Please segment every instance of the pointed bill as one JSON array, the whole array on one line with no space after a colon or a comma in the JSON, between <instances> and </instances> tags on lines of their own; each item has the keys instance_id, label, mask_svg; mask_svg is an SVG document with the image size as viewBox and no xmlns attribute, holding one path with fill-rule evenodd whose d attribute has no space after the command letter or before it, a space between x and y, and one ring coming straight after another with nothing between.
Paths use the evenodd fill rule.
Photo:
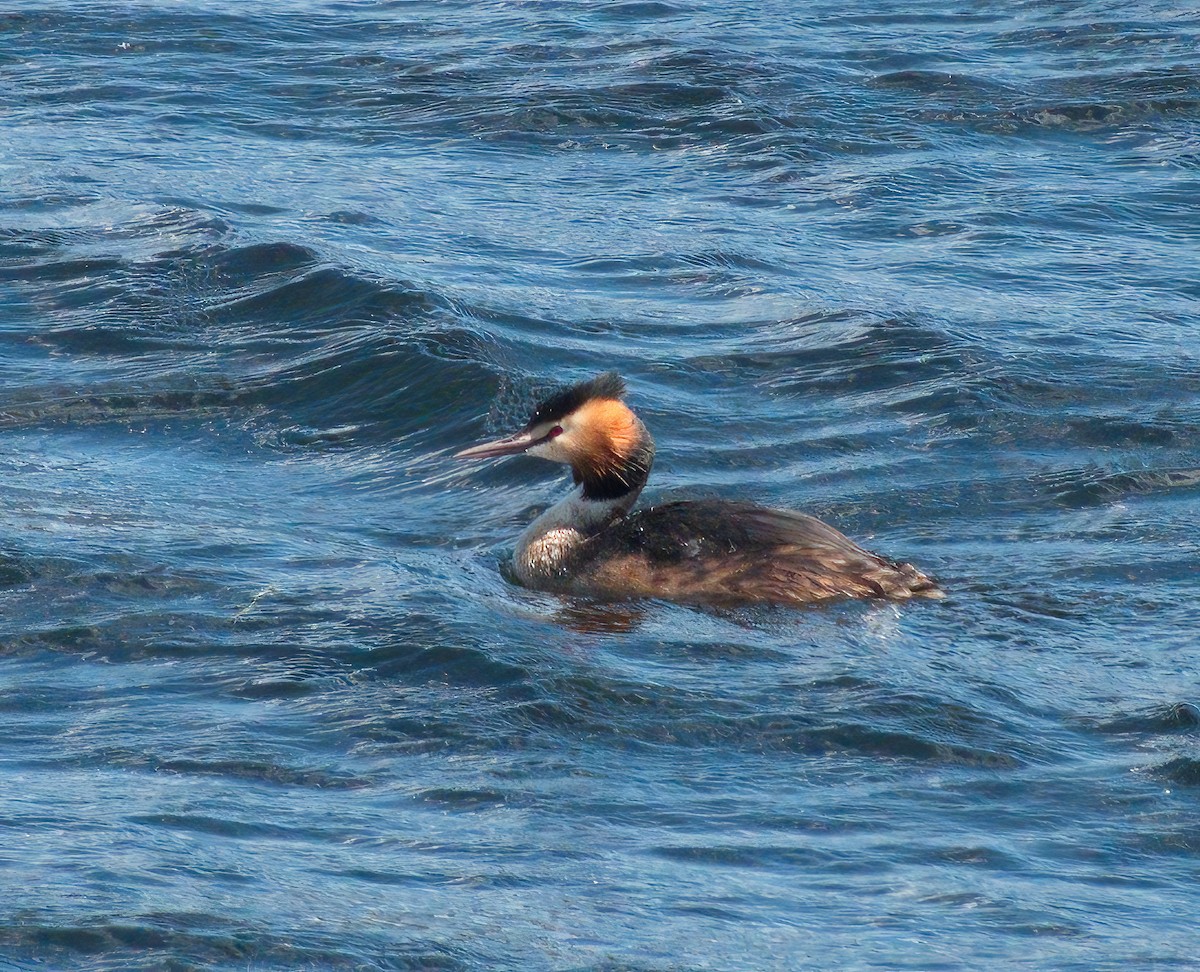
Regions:
<instances>
[{"instance_id":1,"label":"pointed bill","mask_svg":"<svg viewBox=\"0 0 1200 972\"><path fill-rule=\"evenodd\" d=\"M463 450L455 454L453 458L460 459L482 459L519 454L524 452L538 441L528 431L523 431L511 436L474 446Z\"/></svg>"}]
</instances>

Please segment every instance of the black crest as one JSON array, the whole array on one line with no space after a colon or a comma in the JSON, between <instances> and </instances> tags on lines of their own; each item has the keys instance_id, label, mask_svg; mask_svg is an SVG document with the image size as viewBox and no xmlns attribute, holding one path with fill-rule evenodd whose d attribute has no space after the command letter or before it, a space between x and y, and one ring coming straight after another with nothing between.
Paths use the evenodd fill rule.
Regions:
<instances>
[{"instance_id":1,"label":"black crest","mask_svg":"<svg viewBox=\"0 0 1200 972\"><path fill-rule=\"evenodd\" d=\"M622 399L625 393L625 382L615 371L610 371L583 382L560 389L539 404L536 408L529 422L530 426L546 422L556 422L575 411L589 401L600 399Z\"/></svg>"}]
</instances>

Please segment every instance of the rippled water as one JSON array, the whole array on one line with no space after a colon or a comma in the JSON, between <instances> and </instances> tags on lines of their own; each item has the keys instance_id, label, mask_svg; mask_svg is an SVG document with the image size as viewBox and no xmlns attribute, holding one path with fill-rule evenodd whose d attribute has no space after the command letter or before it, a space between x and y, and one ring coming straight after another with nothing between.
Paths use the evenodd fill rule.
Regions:
<instances>
[{"instance_id":1,"label":"rippled water","mask_svg":"<svg viewBox=\"0 0 1200 972\"><path fill-rule=\"evenodd\" d=\"M1196 968L1200 843L1200 539L1200 14L1184 3L832 4L669 2L31 4L0 13L0 471L0 968L692 970ZM501 573L516 532L565 488L561 471L528 459L460 468L450 453L513 424L548 384L619 369L660 446L651 496L730 495L807 510L940 576L952 595L940 603L712 613L663 604L595 605L522 591Z\"/></svg>"}]
</instances>

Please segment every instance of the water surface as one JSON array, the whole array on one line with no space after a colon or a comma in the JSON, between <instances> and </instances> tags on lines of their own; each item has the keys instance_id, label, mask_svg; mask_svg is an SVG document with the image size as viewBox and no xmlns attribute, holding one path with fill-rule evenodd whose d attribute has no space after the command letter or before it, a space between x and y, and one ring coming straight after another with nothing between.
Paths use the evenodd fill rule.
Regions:
<instances>
[{"instance_id":1,"label":"water surface","mask_svg":"<svg viewBox=\"0 0 1200 972\"><path fill-rule=\"evenodd\" d=\"M1200 513L1200 15L1180 3L795 4L720 2L12 4L0 18L0 474L0 965L6 968L683 970L1194 969L1200 863L1199 517ZM460 468L451 453L513 426L546 387L615 367L660 446L650 498L725 495L806 510L941 577L951 596L940 603L712 613L662 603L598 606L518 589L501 570L520 527L566 488L561 470L527 459Z\"/></svg>"}]
</instances>

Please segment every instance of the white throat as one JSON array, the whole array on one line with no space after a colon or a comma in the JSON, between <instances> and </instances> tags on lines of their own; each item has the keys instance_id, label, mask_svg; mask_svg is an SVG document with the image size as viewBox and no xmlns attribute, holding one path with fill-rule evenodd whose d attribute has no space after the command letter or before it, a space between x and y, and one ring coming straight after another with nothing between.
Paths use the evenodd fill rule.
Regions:
<instances>
[{"instance_id":1,"label":"white throat","mask_svg":"<svg viewBox=\"0 0 1200 972\"><path fill-rule=\"evenodd\" d=\"M571 555L591 536L626 513L636 500L639 489L617 499L595 500L582 498L582 487L576 487L569 495L545 511L531 523L519 537L513 560L516 573L521 583L541 589L567 583Z\"/></svg>"}]
</instances>

